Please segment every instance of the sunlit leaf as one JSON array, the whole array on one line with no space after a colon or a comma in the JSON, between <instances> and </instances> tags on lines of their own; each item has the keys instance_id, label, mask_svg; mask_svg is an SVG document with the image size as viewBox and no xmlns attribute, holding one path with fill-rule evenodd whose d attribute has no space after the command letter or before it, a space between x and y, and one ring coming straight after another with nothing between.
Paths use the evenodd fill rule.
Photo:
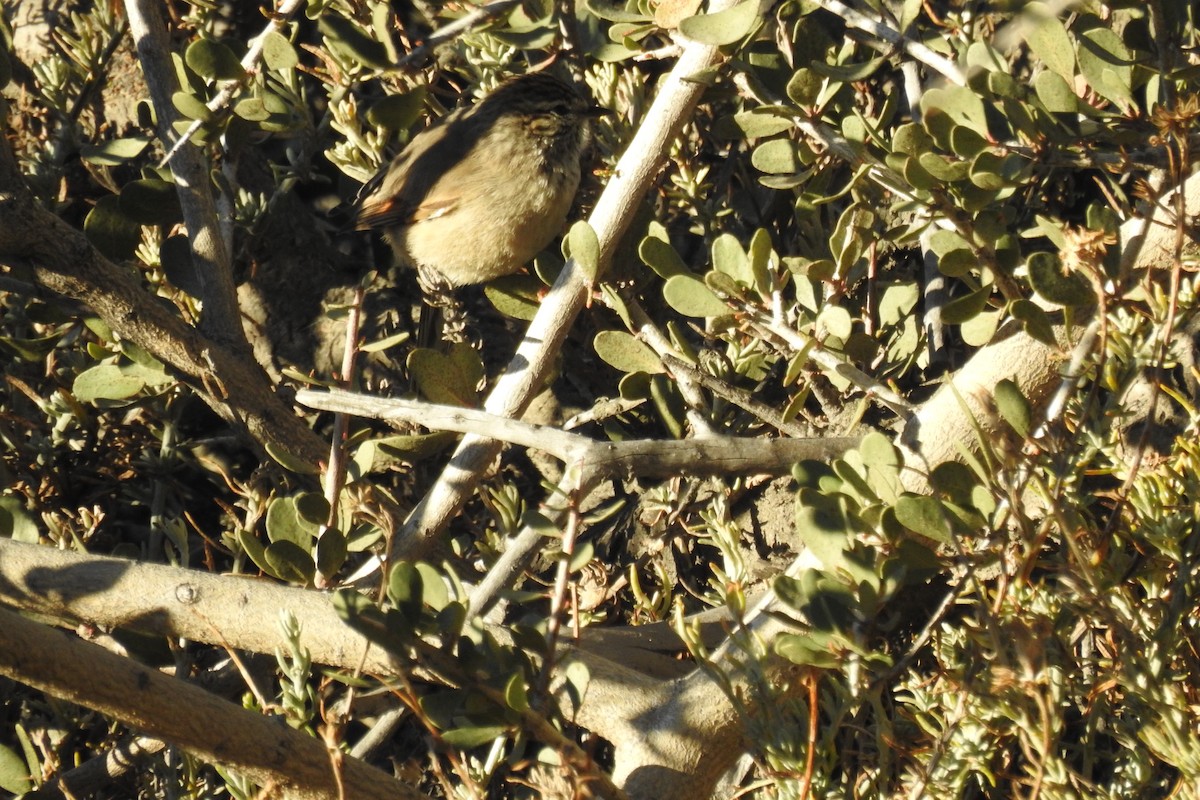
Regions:
<instances>
[{"instance_id":1,"label":"sunlit leaf","mask_svg":"<svg viewBox=\"0 0 1200 800\"><path fill-rule=\"evenodd\" d=\"M597 333L592 343L599 357L613 367L625 373L639 372L646 373L655 373L665 371L661 360L648 345L624 331L610 330Z\"/></svg>"},{"instance_id":2,"label":"sunlit leaf","mask_svg":"<svg viewBox=\"0 0 1200 800\"><path fill-rule=\"evenodd\" d=\"M1073 79L1075 62L1073 43L1063 24L1046 4L1039 2L1034 2L1026 5L1023 12L1024 16L1023 24L1027 26L1026 40L1034 54L1051 70L1069 82Z\"/></svg>"},{"instance_id":3,"label":"sunlit leaf","mask_svg":"<svg viewBox=\"0 0 1200 800\"><path fill-rule=\"evenodd\" d=\"M748 0L731 8L712 14L701 14L682 19L678 29L688 38L705 44L721 46L738 42L749 34L759 25L760 13L758 0Z\"/></svg>"},{"instance_id":4,"label":"sunlit leaf","mask_svg":"<svg viewBox=\"0 0 1200 800\"><path fill-rule=\"evenodd\" d=\"M227 45L210 39L198 38L191 43L186 50L185 59L188 66L200 76L208 79L227 80L240 79L245 73L239 59Z\"/></svg>"},{"instance_id":5,"label":"sunlit leaf","mask_svg":"<svg viewBox=\"0 0 1200 800\"><path fill-rule=\"evenodd\" d=\"M714 293L705 282L690 274L680 274L669 277L663 288L663 295L668 304L679 313L693 317L716 317L731 313L731 308Z\"/></svg>"}]
</instances>

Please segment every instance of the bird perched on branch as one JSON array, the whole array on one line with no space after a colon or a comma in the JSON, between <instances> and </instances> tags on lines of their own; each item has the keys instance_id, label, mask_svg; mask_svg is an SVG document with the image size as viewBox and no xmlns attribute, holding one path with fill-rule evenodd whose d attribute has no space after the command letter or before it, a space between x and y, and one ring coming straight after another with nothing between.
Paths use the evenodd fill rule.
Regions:
<instances>
[{"instance_id":1,"label":"bird perched on branch","mask_svg":"<svg viewBox=\"0 0 1200 800\"><path fill-rule=\"evenodd\" d=\"M381 229L402 263L417 268L420 284L433 305L445 305L450 288L480 283L518 271L562 231L581 179L581 161L590 144L592 119L605 112L567 83L540 71L508 80L475 105L458 109L415 136L399 155L362 189L357 218L358 229Z\"/></svg>"}]
</instances>

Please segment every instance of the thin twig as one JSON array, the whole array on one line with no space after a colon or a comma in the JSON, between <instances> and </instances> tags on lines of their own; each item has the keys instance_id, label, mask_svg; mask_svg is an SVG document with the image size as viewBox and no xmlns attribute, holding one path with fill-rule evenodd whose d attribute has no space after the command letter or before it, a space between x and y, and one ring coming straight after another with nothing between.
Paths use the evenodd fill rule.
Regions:
<instances>
[{"instance_id":1,"label":"thin twig","mask_svg":"<svg viewBox=\"0 0 1200 800\"><path fill-rule=\"evenodd\" d=\"M1092 356L1102 320L1098 318L1091 321L1072 352L1072 357L1062 372L1062 378L1057 389L1046 407L1043 420L1030 438L1041 439L1053 424L1058 421L1066 407L1067 402L1084 379L1088 359Z\"/></svg>"},{"instance_id":2,"label":"thin twig","mask_svg":"<svg viewBox=\"0 0 1200 800\"><path fill-rule=\"evenodd\" d=\"M907 37L887 25L880 19L872 18L846 5L839 0L814 0L817 5L840 17L849 25L902 49L911 56L940 74L955 85L966 86L966 77L954 62L935 52L924 44Z\"/></svg>"},{"instance_id":3,"label":"thin twig","mask_svg":"<svg viewBox=\"0 0 1200 800\"><path fill-rule=\"evenodd\" d=\"M57 775L28 796L43 800L68 800L72 798L98 795L121 777L132 770L141 770L149 759L166 748L166 743L158 739L142 736L130 736L116 743L105 755L96 757Z\"/></svg>"},{"instance_id":4,"label":"thin twig","mask_svg":"<svg viewBox=\"0 0 1200 800\"><path fill-rule=\"evenodd\" d=\"M555 656L566 603L568 580L570 576L570 563L573 558L580 525L580 515L578 507L579 496L578 488L567 495L566 524L563 531L560 555L558 561L548 617L546 638L547 646L546 656L539 675L538 688L540 692L547 692L555 665ZM576 482L580 480L580 475L576 472Z\"/></svg>"},{"instance_id":5,"label":"thin twig","mask_svg":"<svg viewBox=\"0 0 1200 800\"><path fill-rule=\"evenodd\" d=\"M224 111L256 72L269 33L280 32L296 11L306 4L306 0L284 0L279 9L271 14L268 24L260 34L251 40L248 51L241 61L243 76L226 82L218 93L206 105L210 111L216 113ZM158 164L160 168L168 165L180 150L203 125L203 121L195 119Z\"/></svg>"},{"instance_id":6,"label":"thin twig","mask_svg":"<svg viewBox=\"0 0 1200 800\"><path fill-rule=\"evenodd\" d=\"M328 517L318 532L318 541L331 529L336 529L338 517L339 498L345 480L346 468L345 442L348 430L349 416L341 412L336 412L331 434L329 459L324 476L323 487L329 510ZM346 321L346 330L340 379L347 388L353 387L356 379L356 358L359 351L358 343L360 322L365 292L360 283L355 290ZM326 588L329 576L318 573L316 579L317 588Z\"/></svg>"},{"instance_id":7,"label":"thin twig","mask_svg":"<svg viewBox=\"0 0 1200 800\"><path fill-rule=\"evenodd\" d=\"M84 86L68 110L66 115L69 120L76 121L85 107L105 78L89 72ZM122 21L114 35L107 44L97 60L99 66L106 66L116 52L129 29L129 23L127 19Z\"/></svg>"},{"instance_id":8,"label":"thin twig","mask_svg":"<svg viewBox=\"0 0 1200 800\"><path fill-rule=\"evenodd\" d=\"M397 68L401 68L424 57L432 50L449 40L472 30L518 4L519 0L495 0L477 8L460 18L431 33L421 44L397 62Z\"/></svg>"},{"instance_id":9,"label":"thin twig","mask_svg":"<svg viewBox=\"0 0 1200 800\"><path fill-rule=\"evenodd\" d=\"M639 302L634 297L623 297L622 301L628 310L634 331L664 361L671 358L681 362L672 344L644 310ZM704 413L707 404L698 384L689 373L681 370L677 377L677 387L687 403L688 409L688 418L698 435L714 435L713 429Z\"/></svg>"},{"instance_id":10,"label":"thin twig","mask_svg":"<svg viewBox=\"0 0 1200 800\"><path fill-rule=\"evenodd\" d=\"M677 357L667 353L662 356L665 366L672 372L684 376L707 389L723 399L741 408L782 433L792 437L801 438L808 436L808 432L786 418L775 409L754 398L752 393L733 386L728 383L699 369Z\"/></svg>"},{"instance_id":11,"label":"thin twig","mask_svg":"<svg viewBox=\"0 0 1200 800\"><path fill-rule=\"evenodd\" d=\"M608 477L637 476L651 478L675 477L681 474L783 474L798 460L835 456L858 443L859 437L784 438L740 437L717 435L681 440L598 441L582 435L498 416L484 411L398 398L381 398L334 389L324 390L302 389L296 393L297 402L316 409L422 425L430 429L488 436L498 442L506 442L548 453L570 469L578 469L586 482Z\"/></svg>"},{"instance_id":12,"label":"thin twig","mask_svg":"<svg viewBox=\"0 0 1200 800\"><path fill-rule=\"evenodd\" d=\"M780 324L760 313L752 312L751 326L782 340L797 351L808 349L808 357L823 369L847 380L903 419L910 418L916 409L891 389L827 349L821 344L799 332Z\"/></svg>"}]
</instances>

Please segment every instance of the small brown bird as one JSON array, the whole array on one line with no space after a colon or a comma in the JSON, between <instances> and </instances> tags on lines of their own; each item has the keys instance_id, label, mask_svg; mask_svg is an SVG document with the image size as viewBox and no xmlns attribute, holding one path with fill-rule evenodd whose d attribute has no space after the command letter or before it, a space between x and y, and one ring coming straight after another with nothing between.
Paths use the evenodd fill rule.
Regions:
<instances>
[{"instance_id":1,"label":"small brown bird","mask_svg":"<svg viewBox=\"0 0 1200 800\"><path fill-rule=\"evenodd\" d=\"M381 228L401 261L417 269L422 286L428 293L483 282L518 271L562 231L580 182L582 158L590 143L592 118L605 113L568 84L545 73L531 73L507 81L474 106L458 109L415 136L403 151L362 190L357 220L359 229Z\"/></svg>"}]
</instances>

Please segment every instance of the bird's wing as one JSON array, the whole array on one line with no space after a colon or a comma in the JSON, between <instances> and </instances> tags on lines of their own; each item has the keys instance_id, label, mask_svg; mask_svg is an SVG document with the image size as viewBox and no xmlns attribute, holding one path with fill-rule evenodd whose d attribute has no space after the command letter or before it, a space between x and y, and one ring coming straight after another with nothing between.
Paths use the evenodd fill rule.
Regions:
<instances>
[{"instance_id":1,"label":"bird's wing","mask_svg":"<svg viewBox=\"0 0 1200 800\"><path fill-rule=\"evenodd\" d=\"M359 192L356 225L358 229L396 227L436 217L446 213L458 204L459 192L445 190L456 183L450 180L445 187L440 185L437 200L429 200L429 192L435 183L452 173L465 152L456 128L461 125L465 114L461 110L452 113L434 125L420 132L388 166L377 173Z\"/></svg>"}]
</instances>

